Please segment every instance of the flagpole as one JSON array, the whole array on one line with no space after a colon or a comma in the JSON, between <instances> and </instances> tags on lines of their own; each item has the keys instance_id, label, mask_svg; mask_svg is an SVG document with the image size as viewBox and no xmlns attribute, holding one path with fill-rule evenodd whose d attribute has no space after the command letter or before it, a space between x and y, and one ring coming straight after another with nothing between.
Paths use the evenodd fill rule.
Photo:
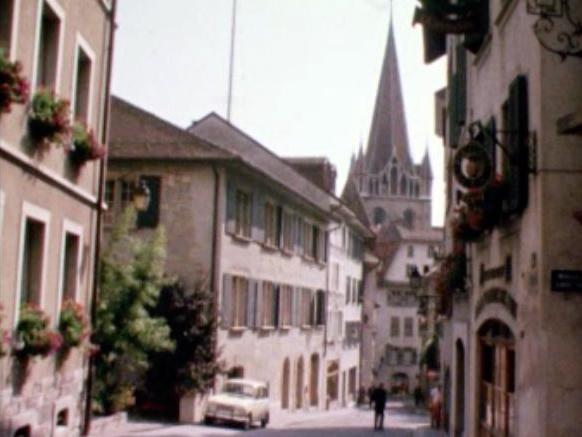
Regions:
<instances>
[{"instance_id":1,"label":"flagpole","mask_svg":"<svg viewBox=\"0 0 582 437\"><path fill-rule=\"evenodd\" d=\"M228 95L227 104L227 119L230 123L231 118L232 102L233 76L234 64L235 39L236 29L236 20L237 0L233 0L232 16L231 31L231 43L230 52L229 73Z\"/></svg>"}]
</instances>

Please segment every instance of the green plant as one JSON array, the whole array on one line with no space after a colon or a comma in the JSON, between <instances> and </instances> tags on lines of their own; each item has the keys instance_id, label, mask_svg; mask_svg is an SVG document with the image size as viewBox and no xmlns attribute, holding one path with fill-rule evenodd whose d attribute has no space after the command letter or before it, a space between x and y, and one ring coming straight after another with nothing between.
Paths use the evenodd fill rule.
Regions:
<instances>
[{"instance_id":1,"label":"green plant","mask_svg":"<svg viewBox=\"0 0 582 437\"><path fill-rule=\"evenodd\" d=\"M46 356L59 350L62 344L62 338L59 333L51 329L48 316L39 308L30 304L25 304L21 309L15 332L15 352L17 356L23 357Z\"/></svg>"},{"instance_id":2,"label":"green plant","mask_svg":"<svg viewBox=\"0 0 582 437\"><path fill-rule=\"evenodd\" d=\"M63 340L63 348L67 348L78 347L88 334L88 320L83 307L72 300L68 300L64 302L61 312L59 322L59 330Z\"/></svg>"},{"instance_id":3,"label":"green plant","mask_svg":"<svg viewBox=\"0 0 582 437\"><path fill-rule=\"evenodd\" d=\"M57 98L53 91L45 90L39 90L34 94L31 105L28 122L29 130L31 136L35 141L43 144L52 143L64 143L70 134L70 113L69 102L65 100Z\"/></svg>"},{"instance_id":4,"label":"green plant","mask_svg":"<svg viewBox=\"0 0 582 437\"><path fill-rule=\"evenodd\" d=\"M94 133L81 123L77 122L72 126L72 143L69 152L70 159L75 165L80 166L84 165L87 161L102 158L105 154L105 148L96 140Z\"/></svg>"},{"instance_id":5,"label":"green plant","mask_svg":"<svg viewBox=\"0 0 582 437\"><path fill-rule=\"evenodd\" d=\"M157 303L160 290L166 283L163 270L165 259L165 240L163 231L159 228L151 239L141 240L130 233L131 224L135 222L135 210L128 208L113 227L101 259L100 276L100 293L92 342L100 348L95 357L96 378L93 396L96 412L109 413L117 411L131 405L135 388L141 385L144 374L149 366L149 353L174 349L174 344L170 337L170 330L165 320L151 315L151 311Z\"/></svg>"},{"instance_id":6,"label":"green plant","mask_svg":"<svg viewBox=\"0 0 582 437\"><path fill-rule=\"evenodd\" d=\"M3 50L0 48L0 113L10 113L12 103L17 103L21 104L25 103L28 98L29 92L29 85L27 81L21 74L22 66L20 62L10 62L5 55Z\"/></svg>"}]
</instances>

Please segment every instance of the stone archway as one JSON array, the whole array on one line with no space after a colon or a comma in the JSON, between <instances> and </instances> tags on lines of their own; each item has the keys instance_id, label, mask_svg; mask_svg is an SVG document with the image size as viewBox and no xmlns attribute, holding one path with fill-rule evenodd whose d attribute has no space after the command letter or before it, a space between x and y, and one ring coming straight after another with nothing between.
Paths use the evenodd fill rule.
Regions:
<instances>
[{"instance_id":1,"label":"stone archway","mask_svg":"<svg viewBox=\"0 0 582 437\"><path fill-rule=\"evenodd\" d=\"M479 368L477 398L475 404L478 409L476 416L478 420L479 437L489 437L495 435L515 435L515 407L514 403L515 383L515 366L516 362L515 345L515 337L509 326L497 319L489 319L483 323L478 331L478 352Z\"/></svg>"},{"instance_id":2,"label":"stone archway","mask_svg":"<svg viewBox=\"0 0 582 437\"><path fill-rule=\"evenodd\" d=\"M288 409L290 402L290 365L289 358L285 358L283 365L282 377L281 400L281 405L282 409Z\"/></svg>"},{"instance_id":3,"label":"stone archway","mask_svg":"<svg viewBox=\"0 0 582 437\"><path fill-rule=\"evenodd\" d=\"M319 355L315 353L311 355L310 378L310 406L318 406L319 402L319 371Z\"/></svg>"},{"instance_id":4,"label":"stone archway","mask_svg":"<svg viewBox=\"0 0 582 437\"><path fill-rule=\"evenodd\" d=\"M453 409L455 427L454 432L455 437L459 437L463 436L465 427L464 421L465 417L465 349L461 340L457 340L455 346L455 402Z\"/></svg>"},{"instance_id":5,"label":"stone archway","mask_svg":"<svg viewBox=\"0 0 582 437\"><path fill-rule=\"evenodd\" d=\"M304 375L304 364L303 357L299 357L297 364L296 380L295 395L295 407L298 409L302 408L303 404L303 397Z\"/></svg>"}]
</instances>

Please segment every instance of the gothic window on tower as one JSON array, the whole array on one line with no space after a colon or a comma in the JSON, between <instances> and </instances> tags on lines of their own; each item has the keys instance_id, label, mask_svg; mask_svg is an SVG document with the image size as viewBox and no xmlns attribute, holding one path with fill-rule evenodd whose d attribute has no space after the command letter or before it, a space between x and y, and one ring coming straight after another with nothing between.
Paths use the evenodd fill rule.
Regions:
<instances>
[{"instance_id":1,"label":"gothic window on tower","mask_svg":"<svg viewBox=\"0 0 582 437\"><path fill-rule=\"evenodd\" d=\"M382 178L382 194L387 194L388 192L388 179L385 173Z\"/></svg>"},{"instance_id":2,"label":"gothic window on tower","mask_svg":"<svg viewBox=\"0 0 582 437\"><path fill-rule=\"evenodd\" d=\"M406 196L407 194L407 180L405 175L403 175L401 176L400 185L400 193L402 196Z\"/></svg>"},{"instance_id":3,"label":"gothic window on tower","mask_svg":"<svg viewBox=\"0 0 582 437\"><path fill-rule=\"evenodd\" d=\"M378 225L382 224L385 220L386 216L385 210L379 207L375 207L373 215L374 219L374 224Z\"/></svg>"},{"instance_id":4,"label":"gothic window on tower","mask_svg":"<svg viewBox=\"0 0 582 437\"><path fill-rule=\"evenodd\" d=\"M391 194L393 195L397 195L398 185L398 171L396 167L392 167L391 169L390 176L390 180Z\"/></svg>"}]
</instances>

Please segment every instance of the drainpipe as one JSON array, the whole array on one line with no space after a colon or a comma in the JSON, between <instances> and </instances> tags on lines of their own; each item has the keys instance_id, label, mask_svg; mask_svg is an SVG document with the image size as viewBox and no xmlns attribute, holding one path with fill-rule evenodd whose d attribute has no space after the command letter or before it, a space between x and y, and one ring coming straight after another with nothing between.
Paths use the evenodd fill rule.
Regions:
<instances>
[{"instance_id":1,"label":"drainpipe","mask_svg":"<svg viewBox=\"0 0 582 437\"><path fill-rule=\"evenodd\" d=\"M221 226L220 228L220 184L221 180L219 171L217 168L216 164L212 164L212 168L214 176L214 192L213 217L213 221L211 255L210 278L211 282L211 287L213 295L214 313L215 320L218 321L218 316L219 312L218 307L218 296L220 279L219 275L220 247ZM218 346L218 324L213 337L213 352L215 362L218 358L217 354ZM216 389L216 377L215 379L214 385Z\"/></svg>"},{"instance_id":2,"label":"drainpipe","mask_svg":"<svg viewBox=\"0 0 582 437\"><path fill-rule=\"evenodd\" d=\"M96 211L95 247L93 265L93 278L90 311L90 318L91 326L95 326L96 314L96 309L98 301L101 243L101 235L103 208L104 189L107 155L107 146L106 149L106 154L99 162L98 191ZM117 0L112 0L111 5L111 10L109 14L109 42L106 61L105 99L103 111L103 123L101 140L104 145L108 145L109 139L110 115L111 100L110 98L114 43L114 38L116 26L115 20L116 12ZM86 436L90 433L92 414L92 395L94 376L94 358L92 353L88 361L88 370L86 383L85 402L85 408L82 429L82 435Z\"/></svg>"}]
</instances>

